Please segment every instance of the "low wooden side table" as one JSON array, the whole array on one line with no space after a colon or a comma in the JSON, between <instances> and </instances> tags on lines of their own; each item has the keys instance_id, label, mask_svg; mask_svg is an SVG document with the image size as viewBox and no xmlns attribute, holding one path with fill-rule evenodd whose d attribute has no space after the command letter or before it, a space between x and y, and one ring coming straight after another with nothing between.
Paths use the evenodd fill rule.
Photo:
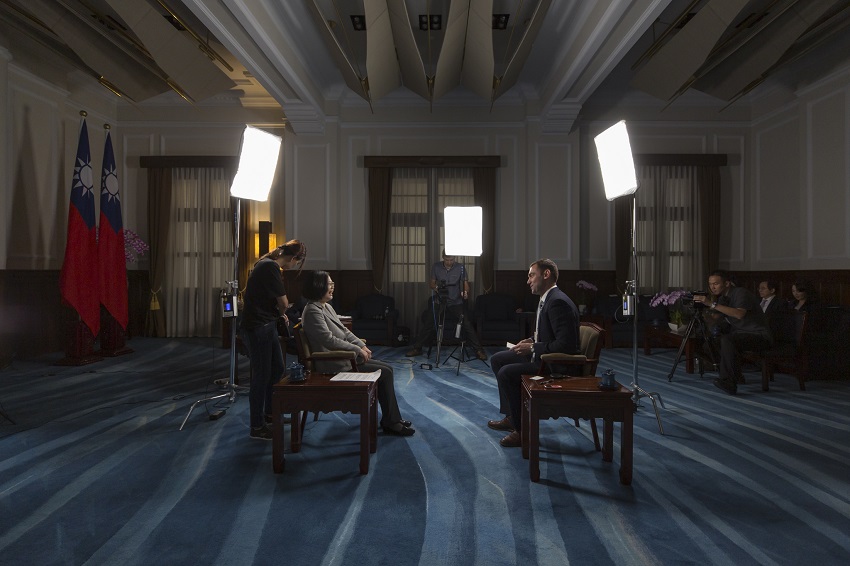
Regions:
<instances>
[{"instance_id":1,"label":"low wooden side table","mask_svg":"<svg viewBox=\"0 0 850 566\"><path fill-rule=\"evenodd\" d=\"M335 374L313 373L309 373L305 381L294 383L281 383L274 385L272 397L273 469L275 473L282 473L285 468L284 445L282 415L291 412L291 447L293 454L300 451L302 434L300 413L304 411L309 412L328 412L340 411L360 415L360 474L367 474L369 467L369 454L377 451L377 384L373 381L330 381Z\"/></svg>"},{"instance_id":2,"label":"low wooden side table","mask_svg":"<svg viewBox=\"0 0 850 566\"><path fill-rule=\"evenodd\" d=\"M603 431L603 461L612 462L613 442L613 422L621 422L621 441L619 478L622 484L630 486L632 479L633 457L633 421L634 405L631 390L618 384L618 390L603 390L599 388L600 377L568 378L542 385L530 375L522 375L522 457L529 459L530 480L537 483L540 477L539 462L539 421L550 418L568 417L573 418L602 418L604 422Z\"/></svg>"},{"instance_id":3,"label":"low wooden side table","mask_svg":"<svg viewBox=\"0 0 850 566\"><path fill-rule=\"evenodd\" d=\"M679 348L684 338L684 334L680 334L672 331L668 328L664 327L647 326L644 331L644 352L647 356L651 355L651 349L653 344L657 344L661 347ZM686 365L686 373L692 374L695 370L695 362L697 345L697 341L693 336L689 336L685 348L684 353Z\"/></svg>"}]
</instances>

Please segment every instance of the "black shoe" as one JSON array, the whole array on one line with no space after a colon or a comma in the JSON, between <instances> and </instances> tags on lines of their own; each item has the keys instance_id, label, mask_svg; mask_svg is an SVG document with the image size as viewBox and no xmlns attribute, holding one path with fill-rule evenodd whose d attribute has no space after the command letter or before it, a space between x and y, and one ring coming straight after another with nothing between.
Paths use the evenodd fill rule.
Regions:
<instances>
[{"instance_id":1,"label":"black shoe","mask_svg":"<svg viewBox=\"0 0 850 566\"><path fill-rule=\"evenodd\" d=\"M399 423L404 427L410 427L412 423L411 422L411 421L404 420L400 420Z\"/></svg>"},{"instance_id":2,"label":"black shoe","mask_svg":"<svg viewBox=\"0 0 850 566\"><path fill-rule=\"evenodd\" d=\"M385 434L399 436L411 436L415 433L415 429L410 428L409 426L405 426L400 423L396 424L401 425L397 428L386 426L382 426L382 429Z\"/></svg>"},{"instance_id":3,"label":"black shoe","mask_svg":"<svg viewBox=\"0 0 850 566\"><path fill-rule=\"evenodd\" d=\"M737 388L735 383L728 381L720 379L714 379L713 384L718 388L724 391L730 395L735 395Z\"/></svg>"},{"instance_id":4,"label":"black shoe","mask_svg":"<svg viewBox=\"0 0 850 566\"><path fill-rule=\"evenodd\" d=\"M267 440L272 440L272 432L265 426L258 428L251 428L250 437L254 439Z\"/></svg>"},{"instance_id":5,"label":"black shoe","mask_svg":"<svg viewBox=\"0 0 850 566\"><path fill-rule=\"evenodd\" d=\"M272 415L265 415L264 417L264 421L266 425L271 425L273 420L273 419ZM287 424L291 424L291 418L288 416L284 416L282 419L282 424L286 425Z\"/></svg>"}]
</instances>

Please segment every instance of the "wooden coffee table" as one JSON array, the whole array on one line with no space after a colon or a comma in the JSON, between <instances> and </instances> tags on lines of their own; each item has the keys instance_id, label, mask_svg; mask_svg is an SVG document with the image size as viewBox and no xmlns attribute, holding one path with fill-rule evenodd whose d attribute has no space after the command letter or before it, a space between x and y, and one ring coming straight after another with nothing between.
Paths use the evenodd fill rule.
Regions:
<instances>
[{"instance_id":1,"label":"wooden coffee table","mask_svg":"<svg viewBox=\"0 0 850 566\"><path fill-rule=\"evenodd\" d=\"M275 473L283 473L285 466L282 414L291 413L291 449L294 454L300 451L302 432L301 412L328 412L340 411L360 415L360 474L367 474L369 467L369 454L377 451L377 386L375 381L330 381L335 374L309 373L305 381L294 383L280 383L273 386L272 408L273 458L273 469Z\"/></svg>"},{"instance_id":2,"label":"wooden coffee table","mask_svg":"<svg viewBox=\"0 0 850 566\"><path fill-rule=\"evenodd\" d=\"M620 483L630 485L632 478L633 456L633 420L634 406L631 390L619 384L617 390L601 390L598 385L600 381L599 377L561 379L544 386L540 384L529 375L522 375L522 457L529 459L529 465L531 481L538 482L540 477L539 462L539 421L550 418L568 417L573 418L602 418L604 422L603 431L603 461L612 462L613 442L613 422L621 422Z\"/></svg>"},{"instance_id":3,"label":"wooden coffee table","mask_svg":"<svg viewBox=\"0 0 850 566\"><path fill-rule=\"evenodd\" d=\"M651 355L651 349L653 344L657 344L661 347L680 348L684 335L672 331L668 328L664 327L647 326L644 331L644 352L647 356ZM697 340L691 336L687 340L683 354L684 354L686 365L686 373L692 374L695 370L695 363L697 344Z\"/></svg>"}]
</instances>

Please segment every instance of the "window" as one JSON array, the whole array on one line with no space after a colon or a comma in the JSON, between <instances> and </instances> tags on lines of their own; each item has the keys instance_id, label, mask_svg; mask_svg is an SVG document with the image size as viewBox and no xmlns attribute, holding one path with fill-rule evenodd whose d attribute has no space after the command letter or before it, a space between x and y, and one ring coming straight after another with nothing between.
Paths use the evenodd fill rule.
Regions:
<instances>
[{"instance_id":1,"label":"window","mask_svg":"<svg viewBox=\"0 0 850 566\"><path fill-rule=\"evenodd\" d=\"M390 293L396 300L396 305L400 312L401 324L408 326L413 331L430 294L429 282L431 266L440 259L444 244L443 209L447 206L472 206L474 202L474 187L472 170L468 168L397 168L393 170L388 266ZM457 257L458 261L464 264L471 286L475 280L475 258Z\"/></svg>"},{"instance_id":2,"label":"window","mask_svg":"<svg viewBox=\"0 0 850 566\"><path fill-rule=\"evenodd\" d=\"M640 188L636 193L637 218L636 235L640 291L648 293L674 288L695 289L701 287L700 270L702 263L700 217L698 211L698 184L694 166L641 166L638 171Z\"/></svg>"},{"instance_id":3,"label":"window","mask_svg":"<svg viewBox=\"0 0 850 566\"><path fill-rule=\"evenodd\" d=\"M167 251L168 259L163 287L167 302L167 337L214 336L220 334L220 291L227 281L233 279L233 224L228 182L223 168L174 168L172 180L171 228Z\"/></svg>"}]
</instances>

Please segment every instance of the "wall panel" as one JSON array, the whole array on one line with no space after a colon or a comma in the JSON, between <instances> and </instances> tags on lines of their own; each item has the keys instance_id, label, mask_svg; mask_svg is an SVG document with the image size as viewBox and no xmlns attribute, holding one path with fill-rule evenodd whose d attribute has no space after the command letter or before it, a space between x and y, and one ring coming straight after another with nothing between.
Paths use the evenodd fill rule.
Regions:
<instances>
[{"instance_id":1,"label":"wall panel","mask_svg":"<svg viewBox=\"0 0 850 566\"><path fill-rule=\"evenodd\" d=\"M766 266L779 261L792 265L798 263L803 252L801 218L801 207L806 202L801 196L801 184L800 146L798 133L799 123L795 116L760 128L754 135L755 149L755 227L754 234L756 245L754 262L764 262Z\"/></svg>"}]
</instances>

